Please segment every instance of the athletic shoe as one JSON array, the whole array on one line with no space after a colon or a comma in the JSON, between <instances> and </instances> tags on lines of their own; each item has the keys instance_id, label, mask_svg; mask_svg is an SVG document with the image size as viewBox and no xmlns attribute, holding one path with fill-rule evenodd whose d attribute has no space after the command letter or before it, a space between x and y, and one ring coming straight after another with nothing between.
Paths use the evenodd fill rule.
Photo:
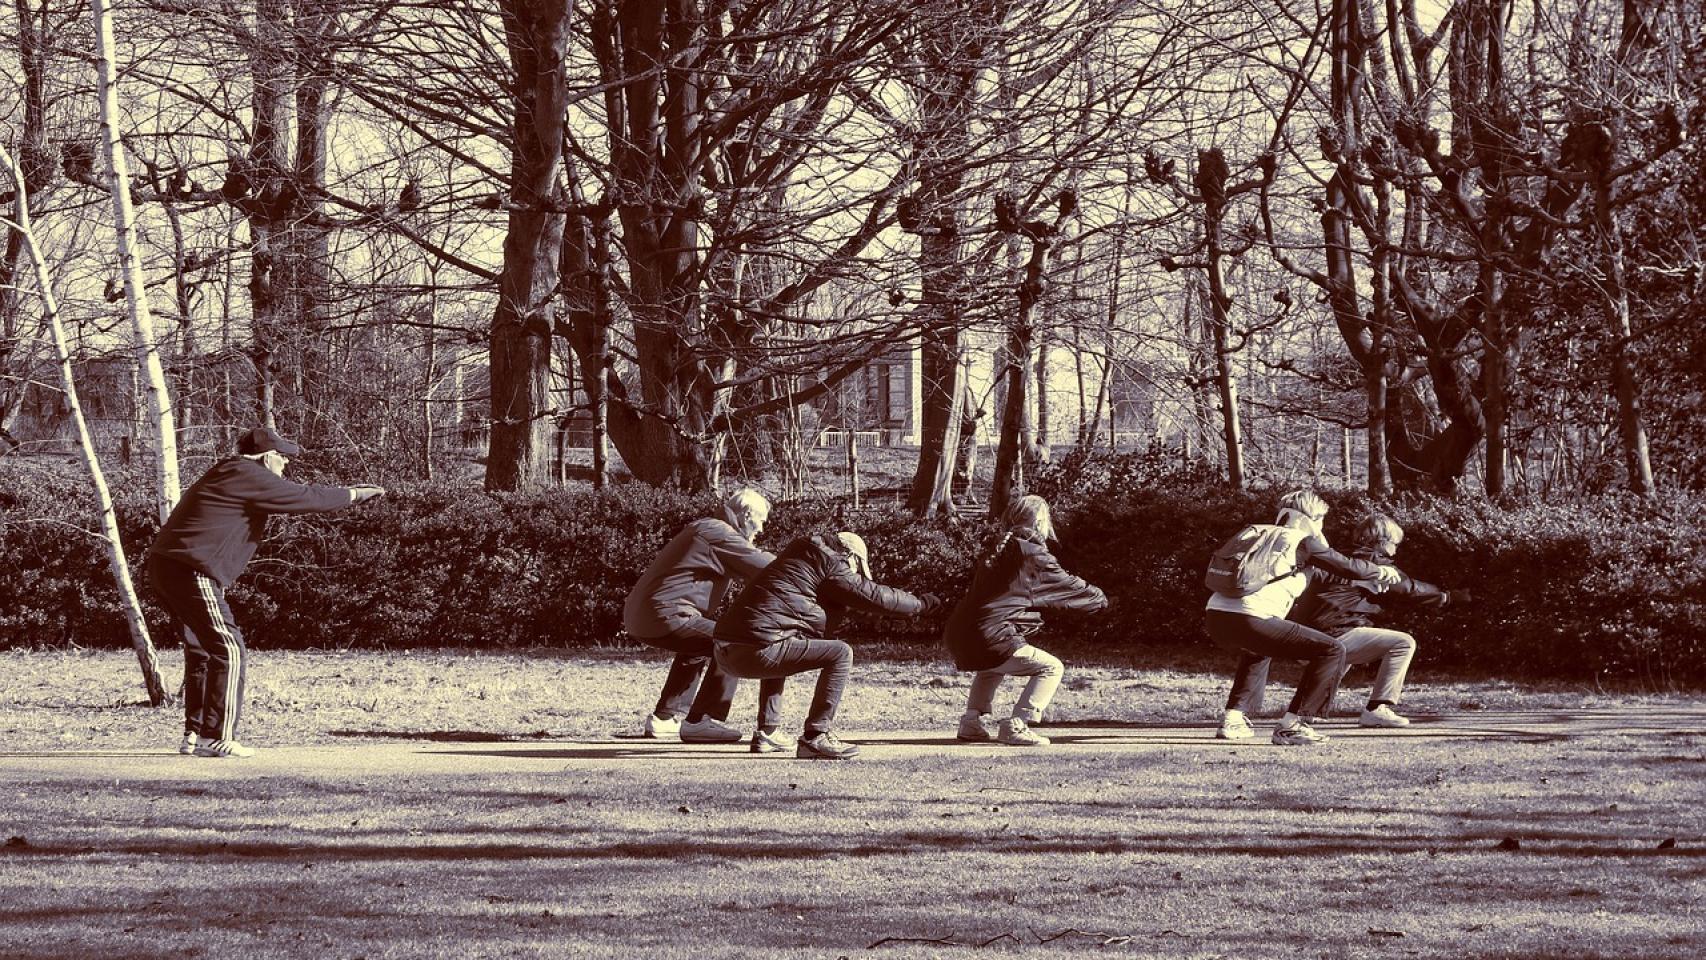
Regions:
<instances>
[{"instance_id":1,"label":"athletic shoe","mask_svg":"<svg viewBox=\"0 0 1706 960\"><path fill-rule=\"evenodd\" d=\"M234 740L210 739L204 737L199 739L192 755L199 757L224 758L246 758L253 757L256 751Z\"/></svg>"},{"instance_id":2,"label":"athletic shoe","mask_svg":"<svg viewBox=\"0 0 1706 960\"><path fill-rule=\"evenodd\" d=\"M1364 710L1360 716L1359 725L1365 727L1393 728L1406 726L1410 724L1410 719L1398 714L1388 704L1382 704L1371 710Z\"/></svg>"},{"instance_id":3,"label":"athletic shoe","mask_svg":"<svg viewBox=\"0 0 1706 960\"><path fill-rule=\"evenodd\" d=\"M749 746L750 752L759 754L766 753L777 753L786 752L795 748L797 741L779 731L768 734L759 729L752 736Z\"/></svg>"},{"instance_id":4,"label":"athletic shoe","mask_svg":"<svg viewBox=\"0 0 1706 960\"><path fill-rule=\"evenodd\" d=\"M1246 718L1241 716L1228 716L1224 718L1215 735L1215 739L1226 740L1241 740L1250 739L1255 736L1254 729Z\"/></svg>"},{"instance_id":5,"label":"athletic shoe","mask_svg":"<svg viewBox=\"0 0 1706 960\"><path fill-rule=\"evenodd\" d=\"M842 742L831 733L821 733L810 737L802 737L796 744L796 758L803 759L842 760L851 759L859 753L859 746Z\"/></svg>"},{"instance_id":6,"label":"athletic shoe","mask_svg":"<svg viewBox=\"0 0 1706 960\"><path fill-rule=\"evenodd\" d=\"M978 743L985 742L992 742L996 737L984 716L962 716L957 729L956 739L962 742Z\"/></svg>"},{"instance_id":7,"label":"athletic shoe","mask_svg":"<svg viewBox=\"0 0 1706 960\"><path fill-rule=\"evenodd\" d=\"M1285 729L1276 729L1272 736L1272 742L1277 745L1291 746L1308 745L1317 745L1327 742L1330 738L1317 732L1307 724L1299 722L1296 726Z\"/></svg>"},{"instance_id":8,"label":"athletic shoe","mask_svg":"<svg viewBox=\"0 0 1706 960\"><path fill-rule=\"evenodd\" d=\"M191 733L184 733L177 750L180 755L190 755L194 753L199 739L197 734Z\"/></svg>"},{"instance_id":9,"label":"athletic shoe","mask_svg":"<svg viewBox=\"0 0 1706 960\"><path fill-rule=\"evenodd\" d=\"M648 714L645 719L642 736L647 739L678 739L682 722L677 718L662 719L653 714Z\"/></svg>"},{"instance_id":10,"label":"athletic shoe","mask_svg":"<svg viewBox=\"0 0 1706 960\"><path fill-rule=\"evenodd\" d=\"M1049 745L1051 741L1047 738L1030 730L1024 720L1017 717L1012 717L1000 723L998 738L1001 743L1016 746L1038 746Z\"/></svg>"},{"instance_id":11,"label":"athletic shoe","mask_svg":"<svg viewBox=\"0 0 1706 960\"><path fill-rule=\"evenodd\" d=\"M704 717L697 721L688 721L681 724L679 730L680 741L687 743L731 743L738 742L744 738L742 731L737 727L712 717Z\"/></svg>"}]
</instances>

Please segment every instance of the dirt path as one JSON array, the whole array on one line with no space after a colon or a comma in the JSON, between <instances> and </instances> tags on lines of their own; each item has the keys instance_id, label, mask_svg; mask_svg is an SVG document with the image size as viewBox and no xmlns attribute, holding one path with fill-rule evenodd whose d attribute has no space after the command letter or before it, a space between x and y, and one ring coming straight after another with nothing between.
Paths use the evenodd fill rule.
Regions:
<instances>
[{"instance_id":1,"label":"dirt path","mask_svg":"<svg viewBox=\"0 0 1706 960\"><path fill-rule=\"evenodd\" d=\"M748 760L752 762L787 762L789 755L751 756L743 745L703 745L613 737L600 739L497 739L471 742L466 735L427 733L384 741L360 740L341 745L290 747L256 743L261 752L253 759L216 761L178 756L173 749L111 750L0 751L0 778L71 781L146 775L149 779L224 780L280 776L488 775L508 773L534 774L638 761ZM1333 743L1313 748L1292 748L1374 756L1414 739L1542 743L1628 735L1686 735L1706 729L1706 706L1634 709L1480 711L1451 716L1417 717L1411 727L1394 730L1363 729L1349 719L1323 721L1317 728L1333 737ZM1267 743L1268 723L1258 723L1258 738L1236 743L1215 740L1213 723L1056 724L1040 729L1054 741L1048 753L1062 755L1192 748L1227 752L1281 750ZM867 732L843 731L844 738L863 745L860 763L930 756L1017 753L1014 747L957 744L947 730Z\"/></svg>"}]
</instances>

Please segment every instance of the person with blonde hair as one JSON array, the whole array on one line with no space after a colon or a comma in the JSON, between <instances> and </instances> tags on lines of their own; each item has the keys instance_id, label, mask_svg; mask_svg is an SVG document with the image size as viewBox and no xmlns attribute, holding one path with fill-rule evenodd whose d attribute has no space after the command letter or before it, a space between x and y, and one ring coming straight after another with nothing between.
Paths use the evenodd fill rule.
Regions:
<instances>
[{"instance_id":1,"label":"person with blonde hair","mask_svg":"<svg viewBox=\"0 0 1706 960\"><path fill-rule=\"evenodd\" d=\"M1237 740L1254 736L1245 712L1258 676L1265 682L1268 662L1275 657L1305 661L1305 669L1293 698L1271 737L1276 745L1314 745L1329 740L1314 730L1305 719L1321 716L1344 667L1344 647L1336 638L1285 618L1309 582L1303 571L1312 565L1347 578L1395 583L1402 577L1395 567L1347 557L1331 548L1320 527L1329 510L1325 501L1312 491L1297 490L1280 497L1274 529L1247 528L1220 550L1210 566L1210 580L1221 584L1229 570L1217 567L1232 544L1243 540L1274 552L1268 564L1246 564L1243 558L1231 565L1241 571L1249 565L1273 572L1244 592L1217 587L1206 605L1205 627L1215 644L1241 655L1217 738Z\"/></svg>"},{"instance_id":2,"label":"person with blonde hair","mask_svg":"<svg viewBox=\"0 0 1706 960\"><path fill-rule=\"evenodd\" d=\"M1447 590L1401 573L1397 582L1391 584L1345 579L1312 569L1306 572L1311 582L1291 613L1291 618L1337 638L1345 650L1345 670L1360 664L1377 664L1371 692L1359 717L1360 726L1383 728L1408 726L1410 720L1395 711L1417 644L1412 634L1373 625L1393 599L1419 606L1440 606L1467 602L1470 597L1468 590ZM1358 526L1350 556L1357 559L1389 567L1405 534L1400 524L1385 514L1373 513ZM1265 675L1252 676L1250 685L1258 699ZM1338 683L1326 701L1330 708Z\"/></svg>"},{"instance_id":3,"label":"person with blonde hair","mask_svg":"<svg viewBox=\"0 0 1706 960\"><path fill-rule=\"evenodd\" d=\"M727 722L739 679L721 670L714 661L713 622L709 615L720 606L734 578L749 580L772 563L774 556L754 545L770 514L770 502L756 490L745 486L726 496L717 515L691 521L659 552L627 596L624 608L624 628L632 638L675 654L654 709L643 721L643 737L706 743L735 742L743 737L741 729ZM781 685L767 683L760 686L759 728L767 725L779 706ZM792 745L754 734L752 746L756 752L776 752Z\"/></svg>"},{"instance_id":4,"label":"person with blonde hair","mask_svg":"<svg viewBox=\"0 0 1706 960\"><path fill-rule=\"evenodd\" d=\"M848 643L827 636L833 617L844 611L897 614L910 617L929 616L941 607L941 600L929 595L919 596L871 581L869 551L862 538L848 531L830 535L798 538L742 590L714 627L715 656L718 666L731 675L781 682L788 676L813 670L820 671L811 706L794 754L801 759L846 760L858 755L859 747L837 739L830 730L851 670L852 652Z\"/></svg>"},{"instance_id":5,"label":"person with blonde hair","mask_svg":"<svg viewBox=\"0 0 1706 960\"><path fill-rule=\"evenodd\" d=\"M1046 546L1055 535L1048 505L1040 496L1026 495L1011 503L1002 522L1001 531L973 570L971 586L945 622L944 640L959 670L975 671L965 711L958 724L957 739L963 742L997 742L1019 746L1046 746L1050 740L1031 729L1043 716L1064 674L1062 660L1030 643L1029 638L1042 625L1041 612L1046 609L1096 611L1106 609L1108 601L1102 590L1065 571ZM1029 678L1008 716L993 733L988 725L995 693L1009 675Z\"/></svg>"}]
</instances>

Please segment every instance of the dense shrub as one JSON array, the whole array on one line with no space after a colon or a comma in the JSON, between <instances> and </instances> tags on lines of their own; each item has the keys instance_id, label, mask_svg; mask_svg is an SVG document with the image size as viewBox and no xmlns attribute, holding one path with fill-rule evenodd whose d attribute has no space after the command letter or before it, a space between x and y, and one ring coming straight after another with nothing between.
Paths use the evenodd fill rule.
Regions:
<instances>
[{"instance_id":1,"label":"dense shrub","mask_svg":"<svg viewBox=\"0 0 1706 960\"><path fill-rule=\"evenodd\" d=\"M273 520L272 535L229 598L254 645L275 647L580 646L611 642L619 636L622 598L657 549L681 524L712 509L712 499L623 484L610 490L501 495L421 485L342 513ZM1407 614L1399 621L1421 639L1423 665L1452 666L1490 676L1634 679L1657 685L1706 682L1706 524L1699 499L1603 500L1566 507L1404 497L1379 505L1407 529L1399 563L1415 577L1475 591L1469 606ZM1202 566L1210 551L1245 521L1270 518L1277 490L1230 492L1163 451L1064 463L1041 482L1055 504L1063 563L1108 591L1115 607L1108 615L1053 617L1041 641L1078 656L1095 651L1140 663L1156 648L1201 644ZM122 645L126 637L98 539L89 533L93 506L73 473L51 484L36 474L0 475L0 645ZM921 524L895 505L852 511L833 499L778 504L762 542L773 550L802 534L852 528L868 539L879 580L953 599L961 593L984 532L977 523ZM120 478L120 518L134 565L155 529L139 478ZM1346 547L1357 520L1375 506L1355 495L1329 493L1329 538ZM932 646L939 624L857 621L860 635Z\"/></svg>"},{"instance_id":2,"label":"dense shrub","mask_svg":"<svg viewBox=\"0 0 1706 960\"><path fill-rule=\"evenodd\" d=\"M1376 504L1359 494L1323 490L1332 509L1324 527L1333 544L1348 549L1356 523L1376 508L1394 517L1407 533L1395 560L1410 575L1444 586L1470 588L1474 602L1460 607L1403 612L1392 623L1419 637L1422 661L1493 676L1635 679L1655 686L1706 682L1706 500L1685 493L1652 500L1608 497L1567 505L1528 503L1496 505L1482 499L1404 495ZM1209 553L1244 522L1271 519L1280 490L1235 491L1198 481L1194 470L1172 467L1178 460L1150 453L1097 457L1074 467L1076 481L1055 487L1056 506L1064 520L1060 554L1065 565L1108 590L1116 615L1082 621L1083 634L1109 645L1189 642L1201 636L1202 567ZM1171 485L1161 488L1130 483L1138 475Z\"/></svg>"}]
</instances>

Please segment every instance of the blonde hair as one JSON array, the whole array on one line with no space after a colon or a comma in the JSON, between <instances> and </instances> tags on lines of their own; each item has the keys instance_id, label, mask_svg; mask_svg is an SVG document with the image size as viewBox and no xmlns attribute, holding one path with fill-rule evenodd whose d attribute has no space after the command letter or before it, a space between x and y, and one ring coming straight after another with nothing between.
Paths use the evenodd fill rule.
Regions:
<instances>
[{"instance_id":1,"label":"blonde hair","mask_svg":"<svg viewBox=\"0 0 1706 960\"><path fill-rule=\"evenodd\" d=\"M1359 545L1370 546L1383 542L1390 542L1395 545L1403 541L1404 532L1400 525L1389 516L1381 513L1373 513L1363 520L1356 532L1356 540Z\"/></svg>"},{"instance_id":2,"label":"blonde hair","mask_svg":"<svg viewBox=\"0 0 1706 960\"><path fill-rule=\"evenodd\" d=\"M1312 517L1317 514L1325 515L1329 510L1328 505L1320 496L1312 491L1299 489L1286 493L1279 500L1277 506L1283 523L1285 511L1292 511L1307 517Z\"/></svg>"},{"instance_id":3,"label":"blonde hair","mask_svg":"<svg viewBox=\"0 0 1706 960\"><path fill-rule=\"evenodd\" d=\"M733 491L724 498L723 505L726 516L738 526L738 521L745 516L758 515L768 516L771 508L770 502L758 491L751 487L742 487Z\"/></svg>"},{"instance_id":4,"label":"blonde hair","mask_svg":"<svg viewBox=\"0 0 1706 960\"><path fill-rule=\"evenodd\" d=\"M1036 495L1024 495L1010 503L1003 518L1004 532L1010 532L1023 528L1035 529L1044 540L1051 540L1055 535L1049 506L1043 498Z\"/></svg>"}]
</instances>

